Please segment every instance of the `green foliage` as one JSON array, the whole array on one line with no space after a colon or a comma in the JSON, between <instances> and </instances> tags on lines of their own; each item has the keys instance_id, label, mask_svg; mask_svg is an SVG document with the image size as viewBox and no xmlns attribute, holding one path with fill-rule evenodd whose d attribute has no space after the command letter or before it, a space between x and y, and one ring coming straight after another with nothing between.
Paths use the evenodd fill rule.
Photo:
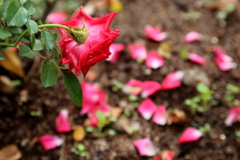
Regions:
<instances>
[{"instance_id":1,"label":"green foliage","mask_svg":"<svg viewBox=\"0 0 240 160\"><path fill-rule=\"evenodd\" d=\"M43 46L41 41L37 39L36 38L33 48L34 51L39 51L43 49Z\"/></svg>"},{"instance_id":2,"label":"green foliage","mask_svg":"<svg viewBox=\"0 0 240 160\"><path fill-rule=\"evenodd\" d=\"M81 107L82 105L82 91L81 86L77 78L72 72L70 73L68 73L68 71L64 69L61 69L61 71L64 81L64 86L67 90L70 98L76 106Z\"/></svg>"},{"instance_id":3,"label":"green foliage","mask_svg":"<svg viewBox=\"0 0 240 160\"><path fill-rule=\"evenodd\" d=\"M0 39L4 39L10 37L12 34L8 31L6 31L0 28Z\"/></svg>"},{"instance_id":4,"label":"green foliage","mask_svg":"<svg viewBox=\"0 0 240 160\"><path fill-rule=\"evenodd\" d=\"M205 125L201 127L198 129L204 133L206 133L211 130L211 125L209 123L205 123L207 124L203 124Z\"/></svg>"},{"instance_id":5,"label":"green foliage","mask_svg":"<svg viewBox=\"0 0 240 160\"><path fill-rule=\"evenodd\" d=\"M193 11L194 12L190 12L184 13L183 12L182 17L184 20L188 20L194 22L194 23L198 21L197 20L201 19L202 15L202 13L201 12Z\"/></svg>"},{"instance_id":6,"label":"green foliage","mask_svg":"<svg viewBox=\"0 0 240 160\"><path fill-rule=\"evenodd\" d=\"M188 58L188 53L186 49L182 48L180 51L180 55L183 60L187 60Z\"/></svg>"},{"instance_id":7,"label":"green foliage","mask_svg":"<svg viewBox=\"0 0 240 160\"><path fill-rule=\"evenodd\" d=\"M56 84L58 79L58 70L54 63L51 60L47 59L43 61L41 67L41 81L44 86L44 87L48 87L52 86Z\"/></svg>"},{"instance_id":8,"label":"green foliage","mask_svg":"<svg viewBox=\"0 0 240 160\"><path fill-rule=\"evenodd\" d=\"M24 45L20 45L19 48L20 55L23 56L30 58L34 58L36 55L37 54L28 47L29 46Z\"/></svg>"},{"instance_id":9,"label":"green foliage","mask_svg":"<svg viewBox=\"0 0 240 160\"><path fill-rule=\"evenodd\" d=\"M21 85L23 83L19 80L13 80L12 82L13 86L16 86L14 87Z\"/></svg>"},{"instance_id":10,"label":"green foliage","mask_svg":"<svg viewBox=\"0 0 240 160\"><path fill-rule=\"evenodd\" d=\"M226 87L225 93L224 95L224 99L228 106L232 107L234 105L233 103L234 98L235 100L235 95L240 93L238 92L240 91L238 87L231 84L227 84Z\"/></svg>"},{"instance_id":11,"label":"green foliage","mask_svg":"<svg viewBox=\"0 0 240 160\"><path fill-rule=\"evenodd\" d=\"M53 39L51 32L44 30L43 32L42 30L41 38L42 36L42 41L44 45L44 46L48 52L52 52L51 51L53 47L53 42L54 44Z\"/></svg>"},{"instance_id":12,"label":"green foliage","mask_svg":"<svg viewBox=\"0 0 240 160\"><path fill-rule=\"evenodd\" d=\"M235 135L240 138L240 130L238 131L237 132L236 130Z\"/></svg>"},{"instance_id":13,"label":"green foliage","mask_svg":"<svg viewBox=\"0 0 240 160\"><path fill-rule=\"evenodd\" d=\"M117 80L113 80L113 84L112 91L116 92L116 91L120 90L123 86L123 83L122 83Z\"/></svg>"},{"instance_id":14,"label":"green foliage","mask_svg":"<svg viewBox=\"0 0 240 160\"><path fill-rule=\"evenodd\" d=\"M34 21L30 19L29 18L26 24L27 27L30 35L34 34L38 32L38 24Z\"/></svg>"},{"instance_id":15,"label":"green foliage","mask_svg":"<svg viewBox=\"0 0 240 160\"><path fill-rule=\"evenodd\" d=\"M216 12L216 18L219 20L225 20L229 14L233 12L235 9L235 8L234 4L229 4L227 5L226 5L224 9L220 11Z\"/></svg>"},{"instance_id":16,"label":"green foliage","mask_svg":"<svg viewBox=\"0 0 240 160\"><path fill-rule=\"evenodd\" d=\"M41 116L42 114L42 112L40 111L31 111L30 114L32 116Z\"/></svg>"},{"instance_id":17,"label":"green foliage","mask_svg":"<svg viewBox=\"0 0 240 160\"><path fill-rule=\"evenodd\" d=\"M89 153L85 151L85 147L86 148L84 144L80 143L75 143L74 145L76 150L74 152L75 154L80 156L83 157L88 157L89 155Z\"/></svg>"},{"instance_id":18,"label":"green foliage","mask_svg":"<svg viewBox=\"0 0 240 160\"><path fill-rule=\"evenodd\" d=\"M211 106L218 104L216 100L213 100L213 97L214 91L209 89L206 85L202 83L198 83L196 87L197 92L198 90L199 95L194 97L191 99L186 99L184 102L185 104L189 106L191 112L194 114L197 112L204 112L211 108Z\"/></svg>"}]
</instances>

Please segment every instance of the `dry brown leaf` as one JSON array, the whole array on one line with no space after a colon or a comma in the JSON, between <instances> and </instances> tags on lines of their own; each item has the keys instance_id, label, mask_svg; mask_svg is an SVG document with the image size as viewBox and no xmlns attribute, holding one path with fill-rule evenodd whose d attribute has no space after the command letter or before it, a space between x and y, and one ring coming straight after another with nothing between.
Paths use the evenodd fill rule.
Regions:
<instances>
[{"instance_id":1,"label":"dry brown leaf","mask_svg":"<svg viewBox=\"0 0 240 160\"><path fill-rule=\"evenodd\" d=\"M73 139L76 141L80 141L84 139L86 134L85 130L83 126L76 126L74 131L73 134Z\"/></svg>"},{"instance_id":2,"label":"dry brown leaf","mask_svg":"<svg viewBox=\"0 0 240 160\"><path fill-rule=\"evenodd\" d=\"M13 84L12 83L11 79L6 76L0 76L0 84L1 88L0 86L0 92L7 93L7 94L12 93L13 93L13 92L15 88Z\"/></svg>"},{"instance_id":3,"label":"dry brown leaf","mask_svg":"<svg viewBox=\"0 0 240 160\"><path fill-rule=\"evenodd\" d=\"M0 160L16 160L20 159L22 155L17 146L15 145L9 145L7 146L6 146L0 150Z\"/></svg>"},{"instance_id":4,"label":"dry brown leaf","mask_svg":"<svg viewBox=\"0 0 240 160\"><path fill-rule=\"evenodd\" d=\"M114 128L112 129L116 129L115 130L123 132L123 131L130 135L134 132L133 131L131 127L130 122L128 118L126 116L122 115L117 121L118 122L113 123L112 127Z\"/></svg>"},{"instance_id":5,"label":"dry brown leaf","mask_svg":"<svg viewBox=\"0 0 240 160\"><path fill-rule=\"evenodd\" d=\"M173 111L169 112L166 113L167 123L169 125L173 124L174 123L182 123L188 121L188 118L184 111L177 109L173 109Z\"/></svg>"},{"instance_id":6,"label":"dry brown leaf","mask_svg":"<svg viewBox=\"0 0 240 160\"><path fill-rule=\"evenodd\" d=\"M20 105L25 102L27 102L29 97L28 93L29 92L25 89L21 91L20 94L19 105Z\"/></svg>"},{"instance_id":7,"label":"dry brown leaf","mask_svg":"<svg viewBox=\"0 0 240 160\"><path fill-rule=\"evenodd\" d=\"M171 51L171 45L167 43L161 43L161 44L157 49L157 53L161 56L167 59L171 59L172 56Z\"/></svg>"},{"instance_id":8,"label":"dry brown leaf","mask_svg":"<svg viewBox=\"0 0 240 160\"><path fill-rule=\"evenodd\" d=\"M0 61L0 65L7 70L21 77L24 77L24 72L21 61L18 56L16 51L12 50L14 49L7 48L6 50L2 51L0 51L2 53L5 55L6 59L2 61Z\"/></svg>"},{"instance_id":9,"label":"dry brown leaf","mask_svg":"<svg viewBox=\"0 0 240 160\"><path fill-rule=\"evenodd\" d=\"M121 114L123 110L122 108L116 107L111 107L110 114L112 118L118 118Z\"/></svg>"}]
</instances>

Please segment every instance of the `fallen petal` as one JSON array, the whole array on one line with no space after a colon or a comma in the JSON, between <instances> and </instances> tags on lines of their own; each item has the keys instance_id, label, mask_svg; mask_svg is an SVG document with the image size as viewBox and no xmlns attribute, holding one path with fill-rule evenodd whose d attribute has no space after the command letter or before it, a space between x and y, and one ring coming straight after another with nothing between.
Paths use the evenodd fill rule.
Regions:
<instances>
[{"instance_id":1,"label":"fallen petal","mask_svg":"<svg viewBox=\"0 0 240 160\"><path fill-rule=\"evenodd\" d=\"M197 141L202 135L202 132L201 131L197 129L192 127L188 127L182 134L178 140L178 142L179 144L191 142Z\"/></svg>"},{"instance_id":2,"label":"fallen petal","mask_svg":"<svg viewBox=\"0 0 240 160\"><path fill-rule=\"evenodd\" d=\"M155 93L162 88L161 87L161 86L158 82L154 81L144 81L142 84L142 91L141 96L142 98L146 98L151 95Z\"/></svg>"},{"instance_id":3,"label":"fallen petal","mask_svg":"<svg viewBox=\"0 0 240 160\"><path fill-rule=\"evenodd\" d=\"M181 86L184 75L184 72L182 71L175 71L177 72L170 73L165 77L162 83L162 89L165 90L177 88Z\"/></svg>"},{"instance_id":4,"label":"fallen petal","mask_svg":"<svg viewBox=\"0 0 240 160\"><path fill-rule=\"evenodd\" d=\"M229 110L228 115L225 121L225 123L227 126L231 126L233 123L237 122L240 117L240 107L238 106L236 107L234 107Z\"/></svg>"},{"instance_id":5,"label":"fallen petal","mask_svg":"<svg viewBox=\"0 0 240 160\"><path fill-rule=\"evenodd\" d=\"M58 146L62 145L63 141L64 140L60 138L57 136L49 135L46 135L39 137L39 141L44 148L46 150L53 149L57 147Z\"/></svg>"},{"instance_id":6,"label":"fallen petal","mask_svg":"<svg viewBox=\"0 0 240 160\"><path fill-rule=\"evenodd\" d=\"M194 31L192 31L188 33L185 35L185 42L190 43L194 42L195 41L200 40L202 38L202 34L199 33Z\"/></svg>"},{"instance_id":7,"label":"fallen petal","mask_svg":"<svg viewBox=\"0 0 240 160\"><path fill-rule=\"evenodd\" d=\"M64 133L64 132L68 132L72 130L70 122L68 120L68 110L64 109L62 109L59 114L56 118L55 120L56 128L57 132Z\"/></svg>"},{"instance_id":8,"label":"fallen petal","mask_svg":"<svg viewBox=\"0 0 240 160\"><path fill-rule=\"evenodd\" d=\"M152 116L156 110L157 108L156 106L150 98L145 99L143 102L142 102L138 108L138 112L142 115L145 120L149 120Z\"/></svg>"},{"instance_id":9,"label":"fallen petal","mask_svg":"<svg viewBox=\"0 0 240 160\"><path fill-rule=\"evenodd\" d=\"M152 119L152 121L159 125L165 125L166 123L166 114L165 116L166 112L166 106L164 105L160 105L156 110Z\"/></svg>"},{"instance_id":10,"label":"fallen petal","mask_svg":"<svg viewBox=\"0 0 240 160\"><path fill-rule=\"evenodd\" d=\"M170 112L167 112L166 116L167 118L167 124L170 125L174 123L182 123L188 121L188 119L186 113L183 111L178 109L174 109Z\"/></svg>"},{"instance_id":11,"label":"fallen petal","mask_svg":"<svg viewBox=\"0 0 240 160\"><path fill-rule=\"evenodd\" d=\"M122 44L112 44L109 49L112 54L110 55L108 59L105 59L108 61L112 63L115 63L118 59L120 54L124 49L124 45Z\"/></svg>"},{"instance_id":12,"label":"fallen petal","mask_svg":"<svg viewBox=\"0 0 240 160\"><path fill-rule=\"evenodd\" d=\"M125 94L129 94L138 95L141 93L142 89L142 82L138 80L132 79L128 82L128 83L123 86L122 90Z\"/></svg>"},{"instance_id":13,"label":"fallen petal","mask_svg":"<svg viewBox=\"0 0 240 160\"><path fill-rule=\"evenodd\" d=\"M151 141L149 140L151 139L145 138L143 139L141 139L134 141L134 145L137 149L140 155L143 156L154 156L156 153L156 151Z\"/></svg>"},{"instance_id":14,"label":"fallen petal","mask_svg":"<svg viewBox=\"0 0 240 160\"><path fill-rule=\"evenodd\" d=\"M154 157L154 160L164 160L162 158L158 157Z\"/></svg>"},{"instance_id":15,"label":"fallen petal","mask_svg":"<svg viewBox=\"0 0 240 160\"><path fill-rule=\"evenodd\" d=\"M157 69L158 68L163 66L165 61L163 57L162 59L161 55L160 57L155 50L153 50L149 52L147 56L147 58L145 62L146 66L149 68Z\"/></svg>"},{"instance_id":16,"label":"fallen petal","mask_svg":"<svg viewBox=\"0 0 240 160\"><path fill-rule=\"evenodd\" d=\"M168 35L166 32L162 32L158 27L153 27L149 25L145 26L145 33L146 37L147 37L152 40L159 42L165 39Z\"/></svg>"},{"instance_id":17,"label":"fallen petal","mask_svg":"<svg viewBox=\"0 0 240 160\"><path fill-rule=\"evenodd\" d=\"M189 60L191 60L191 61L201 65L206 65L206 61L200 56L194 53L189 53L188 56Z\"/></svg>"},{"instance_id":18,"label":"fallen petal","mask_svg":"<svg viewBox=\"0 0 240 160\"><path fill-rule=\"evenodd\" d=\"M174 155L173 151L169 150L165 150L161 152L162 160L173 160L174 156Z\"/></svg>"},{"instance_id":19,"label":"fallen petal","mask_svg":"<svg viewBox=\"0 0 240 160\"><path fill-rule=\"evenodd\" d=\"M141 61L145 60L147 57L147 51L145 46L140 44L129 44L128 47L130 54L130 55L132 58L132 59L136 60Z\"/></svg>"}]
</instances>

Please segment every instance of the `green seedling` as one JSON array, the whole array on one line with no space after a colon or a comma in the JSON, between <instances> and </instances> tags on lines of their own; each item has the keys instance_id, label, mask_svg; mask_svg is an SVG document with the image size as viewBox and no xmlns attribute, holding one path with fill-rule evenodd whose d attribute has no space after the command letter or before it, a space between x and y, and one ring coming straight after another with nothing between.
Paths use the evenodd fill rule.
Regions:
<instances>
[{"instance_id":1,"label":"green seedling","mask_svg":"<svg viewBox=\"0 0 240 160\"><path fill-rule=\"evenodd\" d=\"M30 114L32 116L41 116L42 114L42 112L40 111L31 111Z\"/></svg>"},{"instance_id":2,"label":"green seedling","mask_svg":"<svg viewBox=\"0 0 240 160\"><path fill-rule=\"evenodd\" d=\"M125 116L130 117L132 115L130 111L128 109L124 109L123 113L124 113Z\"/></svg>"},{"instance_id":3,"label":"green seedling","mask_svg":"<svg viewBox=\"0 0 240 160\"><path fill-rule=\"evenodd\" d=\"M227 84L226 87L225 96L224 94L224 99L228 106L232 107L234 105L233 102L235 98L235 95L238 94L239 94L239 89L238 87L231 84Z\"/></svg>"},{"instance_id":4,"label":"green seedling","mask_svg":"<svg viewBox=\"0 0 240 160\"><path fill-rule=\"evenodd\" d=\"M226 6L223 10L216 12L216 17L219 21L220 20L224 21L230 13L231 13L235 10L235 6L233 4L230 4L226 5Z\"/></svg>"},{"instance_id":5,"label":"green seedling","mask_svg":"<svg viewBox=\"0 0 240 160\"><path fill-rule=\"evenodd\" d=\"M19 80L15 80L11 81L14 87L15 86L16 87L22 84L23 83Z\"/></svg>"},{"instance_id":6,"label":"green seedling","mask_svg":"<svg viewBox=\"0 0 240 160\"><path fill-rule=\"evenodd\" d=\"M197 112L204 112L211 108L211 106L218 104L216 100L213 100L213 95L214 91L209 89L206 85L202 83L198 83L196 87L197 92L198 90L199 95L194 97L191 99L186 99L184 102L185 104L189 106L191 113L194 114Z\"/></svg>"},{"instance_id":7,"label":"green seedling","mask_svg":"<svg viewBox=\"0 0 240 160\"><path fill-rule=\"evenodd\" d=\"M180 55L183 60L187 60L188 58L188 53L186 49L182 48L179 53L180 53Z\"/></svg>"},{"instance_id":8,"label":"green seedling","mask_svg":"<svg viewBox=\"0 0 240 160\"><path fill-rule=\"evenodd\" d=\"M116 92L116 91L120 90L123 86L123 83L122 83L117 80L113 80L112 84L113 83L112 91Z\"/></svg>"},{"instance_id":9,"label":"green seedling","mask_svg":"<svg viewBox=\"0 0 240 160\"><path fill-rule=\"evenodd\" d=\"M184 20L188 20L193 22L193 23L197 22L197 20L201 19L202 15L202 13L200 12L194 11L192 12L188 12L183 14L182 17Z\"/></svg>"},{"instance_id":10,"label":"green seedling","mask_svg":"<svg viewBox=\"0 0 240 160\"><path fill-rule=\"evenodd\" d=\"M240 130L239 130L235 132L235 135L240 138Z\"/></svg>"},{"instance_id":11,"label":"green seedling","mask_svg":"<svg viewBox=\"0 0 240 160\"><path fill-rule=\"evenodd\" d=\"M88 157L89 155L89 153L85 151L85 145L81 143L75 143L74 145L76 149L74 152L75 154L80 156L83 157Z\"/></svg>"},{"instance_id":12,"label":"green seedling","mask_svg":"<svg viewBox=\"0 0 240 160\"><path fill-rule=\"evenodd\" d=\"M204 133L206 133L210 131L211 129L211 125L209 123L205 123L207 124L203 124L205 125L201 127L198 129Z\"/></svg>"}]
</instances>

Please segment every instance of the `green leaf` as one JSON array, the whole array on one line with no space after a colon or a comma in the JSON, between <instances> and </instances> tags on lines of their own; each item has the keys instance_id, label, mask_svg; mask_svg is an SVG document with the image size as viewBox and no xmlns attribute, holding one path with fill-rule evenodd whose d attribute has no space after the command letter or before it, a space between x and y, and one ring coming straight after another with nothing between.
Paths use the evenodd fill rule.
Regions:
<instances>
[{"instance_id":1,"label":"green leaf","mask_svg":"<svg viewBox=\"0 0 240 160\"><path fill-rule=\"evenodd\" d=\"M188 58L188 53L186 49L181 49L180 51L180 55L183 60L187 60Z\"/></svg>"},{"instance_id":2,"label":"green leaf","mask_svg":"<svg viewBox=\"0 0 240 160\"><path fill-rule=\"evenodd\" d=\"M35 14L36 12L36 10L32 4L30 0L29 0L23 5L25 9L27 9L29 15Z\"/></svg>"},{"instance_id":3,"label":"green leaf","mask_svg":"<svg viewBox=\"0 0 240 160\"><path fill-rule=\"evenodd\" d=\"M70 97L73 102L76 106L81 107L82 105L82 92L80 84L77 78L72 72L70 73L66 72L68 71L63 69L61 70L63 77L64 81L64 85L67 90Z\"/></svg>"},{"instance_id":4,"label":"green leaf","mask_svg":"<svg viewBox=\"0 0 240 160\"><path fill-rule=\"evenodd\" d=\"M201 93L205 93L209 91L209 89L206 85L202 83L198 83L196 87L196 90Z\"/></svg>"},{"instance_id":5,"label":"green leaf","mask_svg":"<svg viewBox=\"0 0 240 160\"><path fill-rule=\"evenodd\" d=\"M8 26L19 26L19 27L24 25L27 22L28 12L25 8L21 7L17 2L13 1L12 1L9 6L7 10L7 22Z\"/></svg>"},{"instance_id":6,"label":"green leaf","mask_svg":"<svg viewBox=\"0 0 240 160\"><path fill-rule=\"evenodd\" d=\"M4 54L0 52L0 61L4 60L5 58Z\"/></svg>"},{"instance_id":7,"label":"green leaf","mask_svg":"<svg viewBox=\"0 0 240 160\"><path fill-rule=\"evenodd\" d=\"M116 131L112 129L109 129L108 131L108 135L113 135L111 136L116 135Z\"/></svg>"},{"instance_id":8,"label":"green leaf","mask_svg":"<svg viewBox=\"0 0 240 160\"><path fill-rule=\"evenodd\" d=\"M43 31L41 35L42 37L42 41L44 45L48 52L52 52L51 51L53 47L53 38L50 32L46 31Z\"/></svg>"},{"instance_id":9,"label":"green leaf","mask_svg":"<svg viewBox=\"0 0 240 160\"><path fill-rule=\"evenodd\" d=\"M59 54L57 48L53 47L52 51L51 52L51 59L53 60L58 64L60 64Z\"/></svg>"},{"instance_id":10,"label":"green leaf","mask_svg":"<svg viewBox=\"0 0 240 160\"><path fill-rule=\"evenodd\" d=\"M0 39L4 39L10 37L12 34L11 33L0 28Z\"/></svg>"},{"instance_id":11,"label":"green leaf","mask_svg":"<svg viewBox=\"0 0 240 160\"><path fill-rule=\"evenodd\" d=\"M34 51L39 51L43 49L43 46L41 41L37 39L35 40L35 44L33 48Z\"/></svg>"},{"instance_id":12,"label":"green leaf","mask_svg":"<svg viewBox=\"0 0 240 160\"><path fill-rule=\"evenodd\" d=\"M26 24L27 27L30 35L34 34L38 32L38 24L34 21L30 19L29 18Z\"/></svg>"},{"instance_id":13,"label":"green leaf","mask_svg":"<svg viewBox=\"0 0 240 160\"><path fill-rule=\"evenodd\" d=\"M17 27L8 27L8 31L10 31L12 33L17 34L21 34L23 31L21 28Z\"/></svg>"},{"instance_id":14,"label":"green leaf","mask_svg":"<svg viewBox=\"0 0 240 160\"><path fill-rule=\"evenodd\" d=\"M52 62L48 59L47 59L43 61L41 67L41 81L44 86L44 87L48 87L52 86L56 84L58 79L58 70L54 64L53 62Z\"/></svg>"},{"instance_id":15,"label":"green leaf","mask_svg":"<svg viewBox=\"0 0 240 160\"><path fill-rule=\"evenodd\" d=\"M8 7L10 3L10 1L6 0L4 0L0 2L0 14L1 20L5 20L6 19L7 11Z\"/></svg>"},{"instance_id":16,"label":"green leaf","mask_svg":"<svg viewBox=\"0 0 240 160\"><path fill-rule=\"evenodd\" d=\"M34 48L36 40L34 33L32 36L31 34L30 40L32 48Z\"/></svg>"},{"instance_id":17,"label":"green leaf","mask_svg":"<svg viewBox=\"0 0 240 160\"><path fill-rule=\"evenodd\" d=\"M26 3L27 0L20 0L21 4L22 4Z\"/></svg>"},{"instance_id":18,"label":"green leaf","mask_svg":"<svg viewBox=\"0 0 240 160\"><path fill-rule=\"evenodd\" d=\"M30 58L34 58L36 55L36 53L31 50L28 46L24 45L20 45L19 48L20 55L23 56Z\"/></svg>"}]
</instances>

